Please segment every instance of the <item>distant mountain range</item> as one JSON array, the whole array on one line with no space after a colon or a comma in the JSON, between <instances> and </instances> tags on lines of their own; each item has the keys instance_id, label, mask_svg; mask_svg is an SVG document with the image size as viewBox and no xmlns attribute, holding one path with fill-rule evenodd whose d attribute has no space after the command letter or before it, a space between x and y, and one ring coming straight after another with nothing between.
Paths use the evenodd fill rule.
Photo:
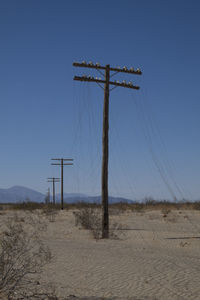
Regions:
<instances>
[{"instance_id":1,"label":"distant mountain range","mask_svg":"<svg viewBox=\"0 0 200 300\"><path fill-rule=\"evenodd\" d=\"M32 189L21 186L16 186L6 189L0 189L0 203L12 203L29 201L36 202L44 202L45 200L46 195L43 194ZM68 194L64 194L64 202L71 203L83 202L90 203L101 203L101 196L88 196L84 194L78 193L70 193ZM109 197L109 204L121 202L131 203L135 202L133 201L125 198L115 197ZM56 196L56 202L60 202L60 196L58 193Z\"/></svg>"},{"instance_id":2,"label":"distant mountain range","mask_svg":"<svg viewBox=\"0 0 200 300\"><path fill-rule=\"evenodd\" d=\"M43 202L45 197L42 193L36 191L25 187L19 186L15 186L7 189L0 189L0 202L3 203L11 203L27 201L28 200L36 202Z\"/></svg>"}]
</instances>

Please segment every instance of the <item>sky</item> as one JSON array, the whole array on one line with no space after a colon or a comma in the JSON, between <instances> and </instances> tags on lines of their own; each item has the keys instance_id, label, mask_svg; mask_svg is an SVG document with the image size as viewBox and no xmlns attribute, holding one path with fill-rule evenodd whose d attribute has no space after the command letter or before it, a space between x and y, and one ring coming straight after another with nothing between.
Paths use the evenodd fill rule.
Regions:
<instances>
[{"instance_id":1,"label":"sky","mask_svg":"<svg viewBox=\"0 0 200 300\"><path fill-rule=\"evenodd\" d=\"M15 185L21 185L46 193L48 188L47 177L60 177L60 166L51 166L51 158L74 158L74 165L64 167L64 192L69 193L84 193L90 195L99 195L101 190L102 125L103 105L103 90L96 83L73 81L74 75L90 75L102 77L97 71L72 67L74 61L91 61L105 65L140 68L142 72L141 76L129 74L117 74L112 79L131 81L140 87L139 91L119 87L110 92L109 163L109 195L139 200L149 197L157 199L186 199L193 200L200 199L200 141L199 136L200 120L199 116L200 106L200 56L200 5L199 1L173 0L132 1L106 0L99 1L89 0L33 0L0 0L0 188L8 188ZM60 186L56 185L59 193Z\"/></svg>"}]
</instances>

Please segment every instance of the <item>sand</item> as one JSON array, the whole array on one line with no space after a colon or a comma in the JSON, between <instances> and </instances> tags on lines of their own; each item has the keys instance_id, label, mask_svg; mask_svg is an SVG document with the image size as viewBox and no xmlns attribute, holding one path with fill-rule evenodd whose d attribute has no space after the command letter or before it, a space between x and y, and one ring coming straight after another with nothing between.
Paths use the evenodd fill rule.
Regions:
<instances>
[{"instance_id":1,"label":"sand","mask_svg":"<svg viewBox=\"0 0 200 300\"><path fill-rule=\"evenodd\" d=\"M74 299L144 299L153 300L157 299L168 300L200 300L200 211L189 210L181 211L175 210L163 217L163 213L159 210L154 211L134 212L128 211L111 215L111 224L115 222L120 224L120 228L115 232L119 238L95 241L90 232L75 226L75 221L73 211L59 211L52 223L46 217L47 230L40 233L42 239L49 247L53 254L52 260L45 268L41 276L41 284L49 284L55 287L57 295L61 298ZM0 224L13 212L9 211L0 216ZM26 214L20 210L18 214Z\"/></svg>"}]
</instances>

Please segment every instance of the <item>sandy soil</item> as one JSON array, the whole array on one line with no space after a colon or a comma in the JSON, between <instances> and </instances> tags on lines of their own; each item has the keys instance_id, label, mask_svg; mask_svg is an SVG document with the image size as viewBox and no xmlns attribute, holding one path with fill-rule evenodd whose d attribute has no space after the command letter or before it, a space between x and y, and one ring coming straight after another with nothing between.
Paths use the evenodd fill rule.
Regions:
<instances>
[{"instance_id":1,"label":"sandy soil","mask_svg":"<svg viewBox=\"0 0 200 300\"><path fill-rule=\"evenodd\" d=\"M120 228L115 232L119 238L106 240L94 240L90 232L75 226L73 211L60 211L53 222L46 217L42 217L47 224L47 229L41 233L42 240L52 249L53 257L51 263L46 266L42 275L41 282L51 284L55 287L59 297L70 299L112 299L181 300L200 300L200 294L200 211L188 211L172 211L164 217L162 211L128 212L111 215L111 225L115 222L120 224ZM7 217L13 213L9 211L0 215L1 226ZM21 211L17 214L24 215Z\"/></svg>"}]
</instances>

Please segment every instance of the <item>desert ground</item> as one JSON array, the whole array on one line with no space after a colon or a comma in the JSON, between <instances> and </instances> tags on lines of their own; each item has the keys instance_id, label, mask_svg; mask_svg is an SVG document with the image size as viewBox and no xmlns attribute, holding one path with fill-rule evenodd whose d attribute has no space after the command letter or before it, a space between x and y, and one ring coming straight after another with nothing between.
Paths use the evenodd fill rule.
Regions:
<instances>
[{"instance_id":1,"label":"desert ground","mask_svg":"<svg viewBox=\"0 0 200 300\"><path fill-rule=\"evenodd\" d=\"M75 209L57 211L53 217L49 215L34 211L3 210L0 215L1 233L8 218L14 218L19 222L26 223L26 219L34 215L39 224L43 222L47 225L39 233L41 240L49 247L52 254L52 259L44 268L39 280L40 285L50 285L54 288L59 299L102 299L173 300L200 300L200 210L171 210L164 212L158 209L152 210L133 211L127 210L123 211L112 209L110 217L111 238L106 240L94 238L89 230L84 229L79 225L75 227Z\"/></svg>"}]
</instances>

